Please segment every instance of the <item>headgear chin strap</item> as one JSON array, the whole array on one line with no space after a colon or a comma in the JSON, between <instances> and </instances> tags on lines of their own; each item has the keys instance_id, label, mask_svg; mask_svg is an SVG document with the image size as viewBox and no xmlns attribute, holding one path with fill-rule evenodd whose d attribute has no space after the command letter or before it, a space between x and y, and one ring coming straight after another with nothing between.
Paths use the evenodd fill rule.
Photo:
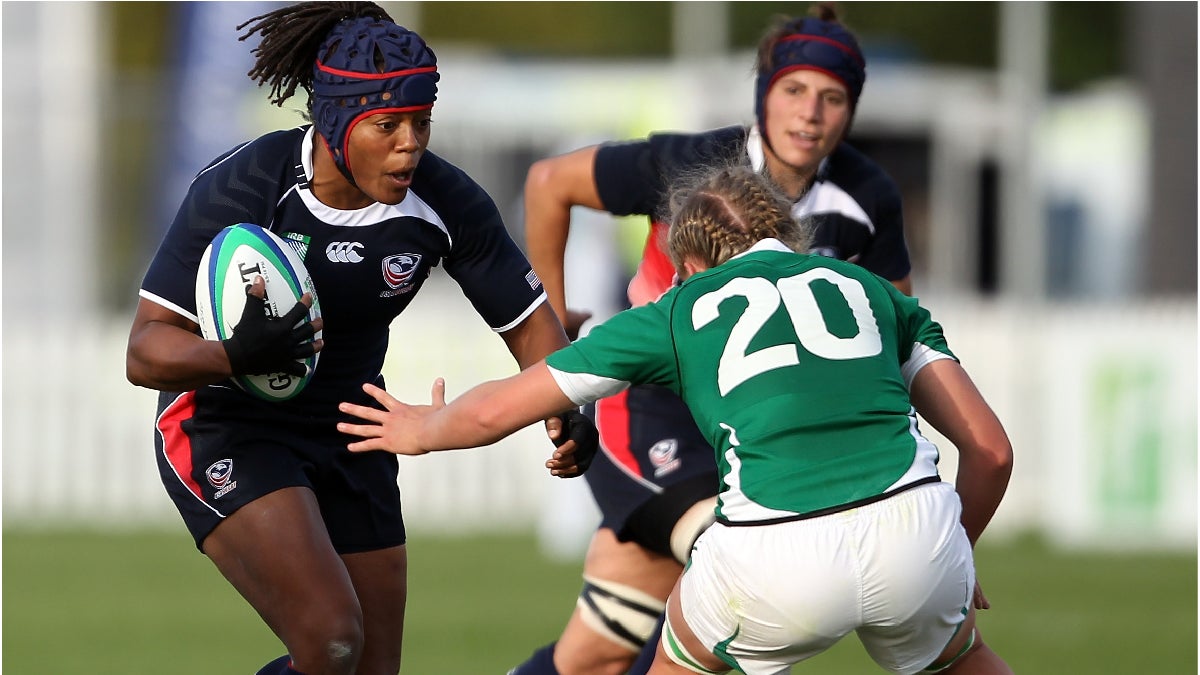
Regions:
<instances>
[{"instance_id":1,"label":"headgear chin strap","mask_svg":"<svg viewBox=\"0 0 1200 675\"><path fill-rule=\"evenodd\" d=\"M839 23L826 21L813 17L807 17L788 23L786 34L773 47L771 65L758 70L756 82L755 114L764 142L767 142L765 110L765 98L772 85L784 74L802 69L815 70L835 78L847 88L852 113L856 107L865 79L865 60L854 36Z\"/></svg>"},{"instance_id":2,"label":"headgear chin strap","mask_svg":"<svg viewBox=\"0 0 1200 675\"><path fill-rule=\"evenodd\" d=\"M322 43L314 69L312 100L314 126L324 139L339 170L354 185L348 155L348 140L353 127L365 117L382 112L406 112L431 108L436 98L438 75L435 54L416 33L393 23L368 17L343 20L333 28Z\"/></svg>"}]
</instances>

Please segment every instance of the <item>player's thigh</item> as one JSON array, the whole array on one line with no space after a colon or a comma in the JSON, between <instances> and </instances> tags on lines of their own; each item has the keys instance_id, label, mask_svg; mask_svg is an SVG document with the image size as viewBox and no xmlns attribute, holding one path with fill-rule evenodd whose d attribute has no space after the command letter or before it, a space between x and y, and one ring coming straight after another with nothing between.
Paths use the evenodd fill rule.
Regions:
<instances>
[{"instance_id":1,"label":"player's thigh","mask_svg":"<svg viewBox=\"0 0 1200 675\"><path fill-rule=\"evenodd\" d=\"M594 536L585 559L584 582L574 610L556 647L555 662L563 673L605 672L611 667L619 671L622 664L626 669L643 645L657 639L654 629L667 597L683 567L671 558L652 552L632 542L620 542L611 530L601 527Z\"/></svg>"},{"instance_id":2,"label":"player's thigh","mask_svg":"<svg viewBox=\"0 0 1200 675\"><path fill-rule=\"evenodd\" d=\"M358 671L362 675L378 673L392 674L398 670L400 665L407 591L407 571L408 565L406 547L402 545L371 551L342 554L342 559L351 579L362 610L365 643Z\"/></svg>"},{"instance_id":3,"label":"player's thigh","mask_svg":"<svg viewBox=\"0 0 1200 675\"><path fill-rule=\"evenodd\" d=\"M309 488L291 487L273 491L246 504L224 519L203 541L202 548L223 574L289 648L317 632L327 636L348 635L353 638L361 619L358 601L349 574L329 540L315 496Z\"/></svg>"},{"instance_id":4,"label":"player's thigh","mask_svg":"<svg viewBox=\"0 0 1200 675\"><path fill-rule=\"evenodd\" d=\"M593 537L584 560L584 575L628 585L664 601L671 591L683 567L672 558L650 550L634 542L620 542L614 532L607 528L599 528Z\"/></svg>"}]
</instances>

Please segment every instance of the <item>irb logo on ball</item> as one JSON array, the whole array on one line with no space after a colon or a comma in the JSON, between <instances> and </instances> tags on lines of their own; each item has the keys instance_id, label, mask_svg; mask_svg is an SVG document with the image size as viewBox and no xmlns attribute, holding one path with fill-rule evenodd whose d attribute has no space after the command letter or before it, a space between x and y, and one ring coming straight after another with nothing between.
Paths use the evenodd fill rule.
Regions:
<instances>
[{"instance_id":1,"label":"irb logo on ball","mask_svg":"<svg viewBox=\"0 0 1200 675\"><path fill-rule=\"evenodd\" d=\"M211 340L227 340L240 319L246 299L246 294L256 276L262 276L266 287L265 310L271 317L279 317L291 309L306 291L312 295L313 303L305 319L309 321L322 316L314 284L303 262L292 248L272 232L254 224L240 223L223 229L206 249L202 257L196 280L197 317L204 337ZM306 367L306 375L298 378L283 372L264 375L242 375L231 378L240 388L264 400L273 401L287 400L299 394L315 372L319 353L302 360ZM322 337L318 331L314 339Z\"/></svg>"}]
</instances>

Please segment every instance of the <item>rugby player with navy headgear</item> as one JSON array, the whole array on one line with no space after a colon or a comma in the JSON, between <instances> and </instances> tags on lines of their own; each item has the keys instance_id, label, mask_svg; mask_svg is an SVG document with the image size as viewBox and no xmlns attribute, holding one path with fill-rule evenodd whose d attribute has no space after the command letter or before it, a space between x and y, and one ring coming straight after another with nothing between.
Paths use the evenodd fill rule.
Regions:
<instances>
[{"instance_id":1,"label":"rugby player with navy headgear","mask_svg":"<svg viewBox=\"0 0 1200 675\"><path fill-rule=\"evenodd\" d=\"M675 271L663 251L666 229L661 210L671 179L717 161L739 161L762 173L792 201L792 214L815 230L808 252L852 261L911 293L910 261L904 234L899 187L880 167L845 141L866 79L866 61L856 38L839 20L831 5L822 3L803 17L779 17L758 43L753 123L694 133L654 133L643 139L598 144L536 162L529 170L524 190L526 250L571 338L590 314L566 306L563 267L573 205L616 214L650 216L650 226L641 261L627 291L631 306L650 303L671 287ZM540 649L509 675L608 675L626 672L641 649L644 656L632 673L645 673L658 630L656 621L697 537L712 521L717 479L712 451L679 397L659 386L634 386L589 408L601 433L601 449L585 478L601 514L600 526L593 536L584 562L582 591L560 639Z\"/></svg>"},{"instance_id":2,"label":"rugby player with navy headgear","mask_svg":"<svg viewBox=\"0 0 1200 675\"><path fill-rule=\"evenodd\" d=\"M308 96L309 124L272 132L233 148L198 172L145 275L127 349L127 377L133 384L160 390L155 449L163 483L199 548L280 639L288 653L259 669L259 675L394 675L399 671L407 589L407 555L395 457L383 454L353 455L336 425L347 418L336 406L346 399L372 404L361 388L365 381L383 386L382 372L392 321L403 312L436 266L442 265L523 368L568 342L527 259L510 237L490 196L464 172L429 150L432 111L440 78L434 53L419 35L397 24L372 2L306 2L278 9L241 24L242 39L261 36L250 78L270 88L270 102L280 106L301 88ZM322 316L297 330L265 315L246 317L226 341L204 340L198 330L195 291L200 256L218 231L237 223L254 223L275 232L300 254L319 294ZM232 384L230 376L276 372L287 360L319 351L322 357L306 388L288 401L259 400ZM578 475L595 447L595 431L588 419L568 408L546 421L548 433L570 455L558 475ZM262 297L261 276L247 292Z\"/></svg>"}]
</instances>

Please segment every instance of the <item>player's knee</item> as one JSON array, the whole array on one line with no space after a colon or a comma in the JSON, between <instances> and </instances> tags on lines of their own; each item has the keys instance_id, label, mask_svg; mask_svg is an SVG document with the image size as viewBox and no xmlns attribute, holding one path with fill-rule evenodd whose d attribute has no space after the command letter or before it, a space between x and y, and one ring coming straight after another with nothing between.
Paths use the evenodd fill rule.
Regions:
<instances>
[{"instance_id":1,"label":"player's knee","mask_svg":"<svg viewBox=\"0 0 1200 675\"><path fill-rule=\"evenodd\" d=\"M585 583L577 602L582 618L591 628L612 641L625 647L632 653L640 651L647 641L657 637L654 630L659 616L665 608L664 602L644 592L626 585L585 575Z\"/></svg>"},{"instance_id":2,"label":"player's knee","mask_svg":"<svg viewBox=\"0 0 1200 675\"><path fill-rule=\"evenodd\" d=\"M300 635L288 645L290 653L300 672L327 672L351 675L355 673L362 655L365 640L361 616L349 613L338 615L315 616L305 623Z\"/></svg>"}]
</instances>

